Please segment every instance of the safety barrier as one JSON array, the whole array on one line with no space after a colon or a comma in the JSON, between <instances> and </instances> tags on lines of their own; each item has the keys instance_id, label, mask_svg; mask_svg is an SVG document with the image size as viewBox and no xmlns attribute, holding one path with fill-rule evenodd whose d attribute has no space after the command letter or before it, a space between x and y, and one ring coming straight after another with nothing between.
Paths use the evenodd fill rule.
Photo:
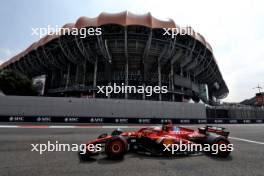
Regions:
<instances>
[{"instance_id":1,"label":"safety barrier","mask_svg":"<svg viewBox=\"0 0 264 176\"><path fill-rule=\"evenodd\" d=\"M119 118L109 117L77 117L71 116L73 117L67 116L0 116L0 122L25 122L46 123L81 123L98 124L102 123L111 124L158 124L163 123L169 120L170 120L175 124L239 124L264 123L264 119L189 119L169 118L171 119L163 118L123 118L117 117Z\"/></svg>"}]
</instances>

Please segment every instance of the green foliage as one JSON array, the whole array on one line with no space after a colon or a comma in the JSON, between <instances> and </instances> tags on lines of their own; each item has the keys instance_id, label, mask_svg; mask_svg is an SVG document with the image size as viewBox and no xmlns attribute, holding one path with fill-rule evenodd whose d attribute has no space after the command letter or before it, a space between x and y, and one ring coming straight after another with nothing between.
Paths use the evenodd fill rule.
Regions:
<instances>
[{"instance_id":1,"label":"green foliage","mask_svg":"<svg viewBox=\"0 0 264 176\"><path fill-rule=\"evenodd\" d=\"M12 70L0 70L0 90L2 90L4 94L9 95L36 95L36 92L33 87L32 82L27 76L20 73L16 72Z\"/></svg>"}]
</instances>

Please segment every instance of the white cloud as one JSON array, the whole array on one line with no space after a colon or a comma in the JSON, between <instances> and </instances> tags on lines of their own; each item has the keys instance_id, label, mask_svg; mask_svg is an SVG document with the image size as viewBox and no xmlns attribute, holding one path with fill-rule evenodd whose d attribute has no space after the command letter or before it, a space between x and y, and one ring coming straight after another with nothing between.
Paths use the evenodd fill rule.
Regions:
<instances>
[{"instance_id":1,"label":"white cloud","mask_svg":"<svg viewBox=\"0 0 264 176\"><path fill-rule=\"evenodd\" d=\"M10 56L12 54L11 50L7 48L0 48L0 53L5 54L3 55Z\"/></svg>"},{"instance_id":2,"label":"white cloud","mask_svg":"<svg viewBox=\"0 0 264 176\"><path fill-rule=\"evenodd\" d=\"M7 60L10 58L8 57L11 57L13 53L9 48L0 48L0 64L1 64Z\"/></svg>"}]
</instances>

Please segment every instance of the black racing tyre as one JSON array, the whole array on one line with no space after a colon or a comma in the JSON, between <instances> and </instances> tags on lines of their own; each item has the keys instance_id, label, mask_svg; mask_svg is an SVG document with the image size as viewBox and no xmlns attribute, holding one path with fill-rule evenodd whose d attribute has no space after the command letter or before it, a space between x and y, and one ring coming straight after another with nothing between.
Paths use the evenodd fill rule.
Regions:
<instances>
[{"instance_id":1,"label":"black racing tyre","mask_svg":"<svg viewBox=\"0 0 264 176\"><path fill-rule=\"evenodd\" d=\"M106 145L106 149L105 150L108 157L108 158L113 159L122 159L124 156L127 150L127 141L121 136L117 136L108 141Z\"/></svg>"},{"instance_id":2,"label":"black racing tyre","mask_svg":"<svg viewBox=\"0 0 264 176\"><path fill-rule=\"evenodd\" d=\"M228 147L228 146L230 143L227 139L223 138L219 139L218 139L213 143L216 145L220 145L218 146L223 145L225 145L227 149ZM221 151L220 149L216 155L219 157L225 158L229 156L231 152L232 151L225 149L227 150Z\"/></svg>"},{"instance_id":3,"label":"black racing tyre","mask_svg":"<svg viewBox=\"0 0 264 176\"><path fill-rule=\"evenodd\" d=\"M210 153L211 155L219 157L225 158L229 156L231 152L229 147L228 147L230 143L228 139L222 136L213 134L209 134L205 142L203 143L205 144L209 144L212 148L214 144L215 145L218 145L218 152L216 153L215 154L213 150L210 151ZM227 148L224 150L220 150L221 147L219 146L224 145L226 146L223 148Z\"/></svg>"}]
</instances>

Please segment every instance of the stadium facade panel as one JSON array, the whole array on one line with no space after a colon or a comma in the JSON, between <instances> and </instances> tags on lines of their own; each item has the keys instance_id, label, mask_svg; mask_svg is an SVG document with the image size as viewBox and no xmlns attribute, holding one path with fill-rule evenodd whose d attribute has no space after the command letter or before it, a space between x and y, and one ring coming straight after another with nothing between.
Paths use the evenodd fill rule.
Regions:
<instances>
[{"instance_id":1,"label":"stadium facade panel","mask_svg":"<svg viewBox=\"0 0 264 176\"><path fill-rule=\"evenodd\" d=\"M77 35L69 35L61 33L47 36L34 43L24 51L15 56L0 66L1 69L11 69L16 70L25 74L32 78L45 74L45 89L44 94L51 96L86 96L98 98L107 98L104 94L97 94L97 86L114 85L112 83L136 86L168 86L168 93L164 94L154 94L149 97L144 94L111 94L109 98L115 98L169 101L182 101L185 99L193 99L196 103L201 99L205 102L211 104L216 100L226 97L229 91L223 78L213 54L211 46L207 43L203 36L195 32L191 35L178 35L175 37L168 35L164 35L164 28L181 28L172 20L164 21L154 18L150 13L143 15L137 15L126 11L116 14L101 13L98 17L94 18L81 17L74 23L69 23L62 27L71 29L76 28L101 28L101 35L87 35L85 38ZM208 97L203 95L205 87L207 89ZM189 30L193 31L193 29L189 27Z\"/></svg>"}]
</instances>

